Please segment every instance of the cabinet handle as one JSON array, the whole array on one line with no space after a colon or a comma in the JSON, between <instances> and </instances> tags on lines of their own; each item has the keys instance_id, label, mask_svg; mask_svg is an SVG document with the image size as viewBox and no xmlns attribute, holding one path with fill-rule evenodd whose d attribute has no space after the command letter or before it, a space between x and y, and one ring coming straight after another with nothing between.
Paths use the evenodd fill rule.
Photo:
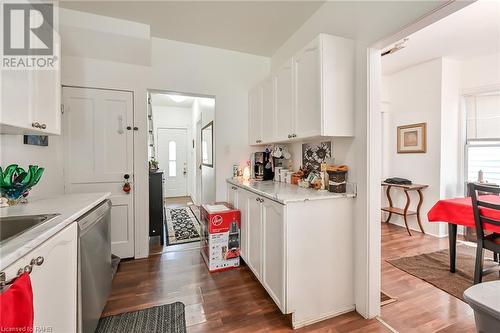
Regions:
<instances>
[{"instance_id":1,"label":"cabinet handle","mask_svg":"<svg viewBox=\"0 0 500 333\"><path fill-rule=\"evenodd\" d=\"M47 127L47 125L45 124L41 124L40 128L42 129L46 129Z\"/></svg>"},{"instance_id":2,"label":"cabinet handle","mask_svg":"<svg viewBox=\"0 0 500 333\"><path fill-rule=\"evenodd\" d=\"M291 134L288 134L288 135L289 140L292 136Z\"/></svg>"},{"instance_id":3,"label":"cabinet handle","mask_svg":"<svg viewBox=\"0 0 500 333\"><path fill-rule=\"evenodd\" d=\"M40 128L42 126L37 122L33 122L32 125L32 127L36 128Z\"/></svg>"},{"instance_id":4,"label":"cabinet handle","mask_svg":"<svg viewBox=\"0 0 500 333\"><path fill-rule=\"evenodd\" d=\"M292 138L293 136L294 138L298 136L296 134L292 134Z\"/></svg>"},{"instance_id":5,"label":"cabinet handle","mask_svg":"<svg viewBox=\"0 0 500 333\"><path fill-rule=\"evenodd\" d=\"M44 262L44 257L40 256L35 259L32 259L30 263L32 265L41 266Z\"/></svg>"}]
</instances>

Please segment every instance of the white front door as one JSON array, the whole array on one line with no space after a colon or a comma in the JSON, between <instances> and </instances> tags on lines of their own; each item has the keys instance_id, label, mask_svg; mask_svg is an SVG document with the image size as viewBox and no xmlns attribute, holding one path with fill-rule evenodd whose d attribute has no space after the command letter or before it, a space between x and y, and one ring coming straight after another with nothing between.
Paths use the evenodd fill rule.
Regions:
<instances>
[{"instance_id":1,"label":"white front door","mask_svg":"<svg viewBox=\"0 0 500 333\"><path fill-rule=\"evenodd\" d=\"M111 192L111 231L112 253L122 258L134 257L134 214L133 195L134 191L133 180L133 92L85 88L63 87L64 112L63 117L63 137L65 149L65 189L66 193L89 192ZM123 185L128 174L132 189L129 193L123 192Z\"/></svg>"},{"instance_id":2,"label":"white front door","mask_svg":"<svg viewBox=\"0 0 500 333\"><path fill-rule=\"evenodd\" d=\"M187 196L187 129L175 128L158 128L157 133L158 140L157 147L157 154L160 169L164 170L165 174L164 192L166 197L174 197Z\"/></svg>"}]
</instances>

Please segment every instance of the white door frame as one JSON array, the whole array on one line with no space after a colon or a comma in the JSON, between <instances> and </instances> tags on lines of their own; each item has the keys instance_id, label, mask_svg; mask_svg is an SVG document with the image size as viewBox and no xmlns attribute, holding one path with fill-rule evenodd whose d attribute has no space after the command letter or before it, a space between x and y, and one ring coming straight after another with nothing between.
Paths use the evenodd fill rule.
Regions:
<instances>
[{"instance_id":1,"label":"white door frame","mask_svg":"<svg viewBox=\"0 0 500 333\"><path fill-rule=\"evenodd\" d=\"M366 49L367 65L367 126L366 130L367 148L367 175L367 224L363 231L366 244L366 256L356 263L356 268L361 272L367 272L366 277L357 281L355 289L367 291L365 293L356 296L356 309L364 318L372 318L380 315L381 253L381 237L380 214L381 203L380 188L382 158L381 153L382 147L381 134L380 102L381 80L381 67L380 56L381 50L459 10L476 1L448 1L438 8L404 27L399 31L376 42Z\"/></svg>"},{"instance_id":2,"label":"white door frame","mask_svg":"<svg viewBox=\"0 0 500 333\"><path fill-rule=\"evenodd\" d=\"M195 197L193 199L197 205L200 205L202 201L203 186L202 177L202 168L201 145L201 140L202 120L200 116L200 119L196 122L195 127L195 154L194 159L195 171L194 169L195 175L195 183L194 185L196 189L195 192Z\"/></svg>"},{"instance_id":3,"label":"white door frame","mask_svg":"<svg viewBox=\"0 0 500 333\"><path fill-rule=\"evenodd\" d=\"M189 149L190 135L191 134L190 127L187 125L183 126L175 126L157 127L156 132L157 130L156 136L157 140L156 145L158 150L159 146L158 133L159 130L179 129L186 130L186 166L188 174L188 178L186 180L186 194L187 196L191 196L189 182L189 169L190 171L189 164L189 153L190 147ZM156 159L158 156L158 152L156 152ZM166 198L166 193L164 193L164 197ZM164 176L167 177L167 175Z\"/></svg>"}]
</instances>

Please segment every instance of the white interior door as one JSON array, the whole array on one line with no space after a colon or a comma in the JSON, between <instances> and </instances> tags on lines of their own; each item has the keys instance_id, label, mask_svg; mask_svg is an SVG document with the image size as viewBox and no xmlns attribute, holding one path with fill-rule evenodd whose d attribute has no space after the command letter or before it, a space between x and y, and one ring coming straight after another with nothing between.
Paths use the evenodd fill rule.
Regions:
<instances>
[{"instance_id":1,"label":"white interior door","mask_svg":"<svg viewBox=\"0 0 500 333\"><path fill-rule=\"evenodd\" d=\"M86 192L111 192L110 199L112 203L111 218L111 230L112 252L120 257L125 258L134 256L134 233L133 176L133 92L98 89L63 87L64 112L63 117L63 137L65 149L65 189L67 193ZM128 193L122 191L126 174L133 189Z\"/></svg>"},{"instance_id":2,"label":"white interior door","mask_svg":"<svg viewBox=\"0 0 500 333\"><path fill-rule=\"evenodd\" d=\"M172 197L187 196L187 129L183 128L158 128L157 133L158 140L157 147L157 152L159 167L165 171L165 175L164 192L166 197Z\"/></svg>"}]
</instances>

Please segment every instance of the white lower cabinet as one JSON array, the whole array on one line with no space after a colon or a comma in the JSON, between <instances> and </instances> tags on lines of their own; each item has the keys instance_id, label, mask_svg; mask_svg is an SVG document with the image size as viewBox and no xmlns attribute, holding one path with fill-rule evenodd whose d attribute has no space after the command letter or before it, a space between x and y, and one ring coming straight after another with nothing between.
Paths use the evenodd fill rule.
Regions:
<instances>
[{"instance_id":1,"label":"white lower cabinet","mask_svg":"<svg viewBox=\"0 0 500 333\"><path fill-rule=\"evenodd\" d=\"M236 208L238 208L238 187L234 186L235 185L228 184L227 189L227 202L232 205Z\"/></svg>"},{"instance_id":2,"label":"white lower cabinet","mask_svg":"<svg viewBox=\"0 0 500 333\"><path fill-rule=\"evenodd\" d=\"M4 270L7 281L16 276L19 269L28 266L32 259L43 258L43 262L40 266L34 265L30 274L33 293L34 317L34 332L45 332L64 333L77 331L77 227L77 223L73 223L61 231Z\"/></svg>"},{"instance_id":3,"label":"white lower cabinet","mask_svg":"<svg viewBox=\"0 0 500 333\"><path fill-rule=\"evenodd\" d=\"M261 280L262 276L262 256L263 252L262 233L262 217L260 197L250 192L246 192L248 205L247 212L248 242L248 254L247 263L258 279Z\"/></svg>"},{"instance_id":4,"label":"white lower cabinet","mask_svg":"<svg viewBox=\"0 0 500 333\"><path fill-rule=\"evenodd\" d=\"M353 216L354 200L350 198L334 198L318 200L312 200L308 198L281 203L263 195L259 195L257 190L233 180L228 183L228 201L238 201L235 205L241 212L241 256L283 314L291 314L292 326L298 328L354 310L354 273ZM284 188L283 191L293 190ZM268 194L275 196L279 193Z\"/></svg>"},{"instance_id":5,"label":"white lower cabinet","mask_svg":"<svg viewBox=\"0 0 500 333\"><path fill-rule=\"evenodd\" d=\"M284 205L280 204L268 199L262 199L261 205L262 219L263 258L262 283L281 311L285 313L285 236L284 213Z\"/></svg>"}]
</instances>

